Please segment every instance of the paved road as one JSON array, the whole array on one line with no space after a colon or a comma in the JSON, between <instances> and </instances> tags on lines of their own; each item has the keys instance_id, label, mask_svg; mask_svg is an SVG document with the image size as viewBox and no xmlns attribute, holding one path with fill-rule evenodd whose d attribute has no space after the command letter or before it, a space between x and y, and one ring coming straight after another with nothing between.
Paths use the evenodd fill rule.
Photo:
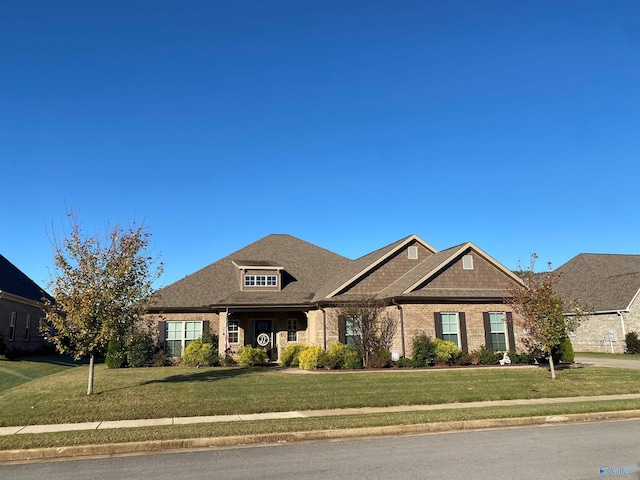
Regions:
<instances>
[{"instance_id":1,"label":"paved road","mask_svg":"<svg viewBox=\"0 0 640 480\"><path fill-rule=\"evenodd\" d=\"M592 357L576 355L574 361L577 363L588 365L612 367L621 368L640 369L640 360L627 360L614 357L610 358L604 357Z\"/></svg>"},{"instance_id":2,"label":"paved road","mask_svg":"<svg viewBox=\"0 0 640 480\"><path fill-rule=\"evenodd\" d=\"M407 479L523 479L585 479L611 477L639 478L640 443L637 434L640 429L640 420L494 430L327 442L314 442L286 445L221 449L152 455L17 465L0 465L0 479L7 480L131 479L175 480L204 479L244 480L264 478L305 480L346 478L380 480Z\"/></svg>"}]
</instances>

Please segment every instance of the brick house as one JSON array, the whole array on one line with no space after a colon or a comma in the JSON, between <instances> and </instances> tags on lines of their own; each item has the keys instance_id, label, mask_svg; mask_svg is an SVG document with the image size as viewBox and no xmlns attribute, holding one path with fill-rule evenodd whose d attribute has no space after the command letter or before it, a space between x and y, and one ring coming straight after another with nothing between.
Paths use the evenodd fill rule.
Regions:
<instances>
[{"instance_id":1,"label":"brick house","mask_svg":"<svg viewBox=\"0 0 640 480\"><path fill-rule=\"evenodd\" d=\"M628 331L640 332L640 255L602 254L588 254L582 253L573 258L556 270L559 275L556 287L559 295L567 304L575 299L579 300L581 305L591 313L570 336L575 351L623 353L625 348L625 336Z\"/></svg>"},{"instance_id":2,"label":"brick house","mask_svg":"<svg viewBox=\"0 0 640 480\"><path fill-rule=\"evenodd\" d=\"M42 309L42 299L48 296L39 286L4 257L0 254L0 332L9 351L22 352L29 352L43 349L48 345L39 332L40 319L45 315Z\"/></svg>"},{"instance_id":3,"label":"brick house","mask_svg":"<svg viewBox=\"0 0 640 480\"><path fill-rule=\"evenodd\" d=\"M354 302L366 295L387 301L387 312L397 318L399 327L392 349L402 356L411 356L411 343L416 334L424 332L431 336L453 341L462 349L475 350L484 345L502 350L515 350L522 331L511 322L512 312L505 299L507 285L522 282L518 277L472 243L465 243L439 252L416 235L411 235L355 260L347 258L289 235L273 234L263 238L158 291L149 315L157 323L161 341L168 354L177 356L191 340L199 337L204 329L220 334L220 352L228 345L234 352L243 345L266 346L270 359L277 360L286 346L295 342L326 347L338 341L344 341L349 337L348 326L339 320L336 307L347 302Z\"/></svg>"}]
</instances>

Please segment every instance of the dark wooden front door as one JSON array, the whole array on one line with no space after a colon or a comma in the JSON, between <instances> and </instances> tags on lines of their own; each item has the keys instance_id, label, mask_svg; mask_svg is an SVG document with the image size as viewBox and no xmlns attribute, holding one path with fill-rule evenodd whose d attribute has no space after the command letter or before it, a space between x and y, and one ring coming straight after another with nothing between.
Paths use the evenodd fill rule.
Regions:
<instances>
[{"instance_id":1,"label":"dark wooden front door","mask_svg":"<svg viewBox=\"0 0 640 480\"><path fill-rule=\"evenodd\" d=\"M273 325L271 320L257 320L255 327L254 347L263 348L265 349L270 360L275 360L273 357L275 351L276 351L274 343L275 336L273 330Z\"/></svg>"}]
</instances>

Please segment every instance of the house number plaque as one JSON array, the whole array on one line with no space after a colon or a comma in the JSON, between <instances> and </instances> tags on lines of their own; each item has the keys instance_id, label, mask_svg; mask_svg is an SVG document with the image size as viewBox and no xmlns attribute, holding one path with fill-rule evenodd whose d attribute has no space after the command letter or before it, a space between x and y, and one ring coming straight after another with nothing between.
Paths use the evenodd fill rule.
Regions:
<instances>
[{"instance_id":1,"label":"house number plaque","mask_svg":"<svg viewBox=\"0 0 640 480\"><path fill-rule=\"evenodd\" d=\"M270 341L270 338L268 334L264 333L260 333L257 337L257 344L262 347L264 347L268 345Z\"/></svg>"}]
</instances>

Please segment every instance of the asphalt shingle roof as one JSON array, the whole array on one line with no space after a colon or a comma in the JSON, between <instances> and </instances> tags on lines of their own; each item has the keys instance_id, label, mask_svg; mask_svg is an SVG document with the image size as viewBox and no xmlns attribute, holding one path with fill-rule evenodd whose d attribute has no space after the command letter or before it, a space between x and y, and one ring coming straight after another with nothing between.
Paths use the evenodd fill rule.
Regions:
<instances>
[{"instance_id":1,"label":"asphalt shingle roof","mask_svg":"<svg viewBox=\"0 0 640 480\"><path fill-rule=\"evenodd\" d=\"M559 296L567 303L575 299L579 300L584 308L595 311L605 311L626 310L640 289L640 255L602 254L590 254L582 253L567 262L556 270L559 275L556 287Z\"/></svg>"},{"instance_id":2,"label":"asphalt shingle roof","mask_svg":"<svg viewBox=\"0 0 640 480\"><path fill-rule=\"evenodd\" d=\"M51 298L43 290L40 286L39 286L25 274L5 258L4 256L0 255L0 291L4 291L27 299L40 302L44 297Z\"/></svg>"}]
</instances>

